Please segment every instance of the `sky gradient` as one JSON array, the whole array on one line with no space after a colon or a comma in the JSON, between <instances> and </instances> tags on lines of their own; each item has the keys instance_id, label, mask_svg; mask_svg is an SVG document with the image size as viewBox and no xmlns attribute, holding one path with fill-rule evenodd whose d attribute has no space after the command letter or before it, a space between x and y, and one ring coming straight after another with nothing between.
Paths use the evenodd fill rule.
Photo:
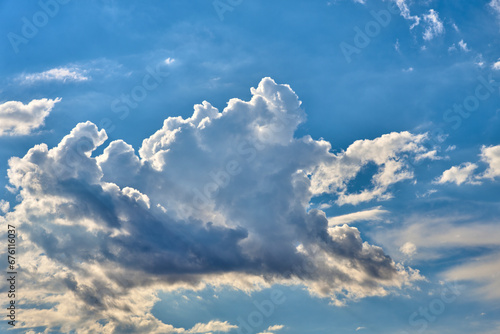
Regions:
<instances>
[{"instance_id":1,"label":"sky gradient","mask_svg":"<svg viewBox=\"0 0 500 334\"><path fill-rule=\"evenodd\" d=\"M22 3L8 0L0 3L0 191L0 221L5 235L0 250L8 279L8 226L16 227L16 297L9 297L10 283L3 278L0 288L3 311L15 300L15 322L4 316L0 333L232 333L273 334L422 333L495 334L500 332L500 192L500 1L375 0L287 1L236 0L180 1L45 0Z\"/></svg>"}]
</instances>

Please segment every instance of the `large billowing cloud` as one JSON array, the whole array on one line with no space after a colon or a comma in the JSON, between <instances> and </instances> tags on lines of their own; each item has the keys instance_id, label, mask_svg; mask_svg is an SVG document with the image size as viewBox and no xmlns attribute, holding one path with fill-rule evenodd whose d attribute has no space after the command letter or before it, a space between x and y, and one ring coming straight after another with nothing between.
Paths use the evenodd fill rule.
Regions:
<instances>
[{"instance_id":1,"label":"large billowing cloud","mask_svg":"<svg viewBox=\"0 0 500 334\"><path fill-rule=\"evenodd\" d=\"M11 158L8 174L10 183L19 193L20 203L0 220L18 226L22 246L20 250L24 291L24 304L36 306L24 311L23 326L61 327L62 331L114 333L136 332L161 333L191 333L214 326L218 328L232 328L229 323L214 322L187 330L162 323L150 313L157 291L181 288L201 289L208 284L229 286L247 290L262 288L275 283L305 285L313 295L330 298L336 303L368 296L383 296L420 278L418 272L395 263L381 248L364 242L358 230L346 224L330 226L324 211L308 208L313 196L329 193L341 204L390 198L390 185L413 177L407 162L434 156L422 144L427 137L406 132L388 134L376 139L357 141L344 152L332 153L329 142L294 137L295 128L306 119L297 96L288 85L277 85L272 79L264 78L253 92L249 102L233 98L221 113L207 102L196 106L191 118L171 117L165 120L162 128L144 141L138 155L130 145L120 140L110 143L99 157L91 154L107 140L107 134L89 122L79 124L55 147L50 149L44 144L35 146L22 158ZM370 164L377 168L370 189L350 194L347 185Z\"/></svg>"},{"instance_id":2,"label":"large billowing cloud","mask_svg":"<svg viewBox=\"0 0 500 334\"><path fill-rule=\"evenodd\" d=\"M10 101L0 104L0 136L7 135L28 135L34 130L44 125L45 118L49 115L55 104L61 100L60 98L54 99L44 99L33 100L27 104L17 101Z\"/></svg>"}]
</instances>

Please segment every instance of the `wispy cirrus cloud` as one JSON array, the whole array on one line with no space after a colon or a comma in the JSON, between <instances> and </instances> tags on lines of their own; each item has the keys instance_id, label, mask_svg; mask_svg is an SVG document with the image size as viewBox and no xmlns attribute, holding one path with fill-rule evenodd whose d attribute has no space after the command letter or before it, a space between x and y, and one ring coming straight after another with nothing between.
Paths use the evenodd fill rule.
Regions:
<instances>
[{"instance_id":1,"label":"wispy cirrus cloud","mask_svg":"<svg viewBox=\"0 0 500 334\"><path fill-rule=\"evenodd\" d=\"M475 255L465 259L461 256L461 260L438 273L439 276L449 281L469 282L470 296L480 300L498 300L500 296L500 286L495 274L499 265L500 237L500 230L498 226L497 215L493 214L491 219L482 219L478 216L462 214L447 215L445 210L424 215L417 213L405 217L400 227L389 230L375 231L373 235L375 240L395 255L398 251L405 257L417 262L441 261L448 258L452 259L455 254L466 254L466 250L479 249L485 250L480 256Z\"/></svg>"},{"instance_id":2,"label":"wispy cirrus cloud","mask_svg":"<svg viewBox=\"0 0 500 334\"><path fill-rule=\"evenodd\" d=\"M412 29L420 23L420 17L416 15L411 15L409 7L406 0L394 0L401 13L401 16L408 20L415 22L410 26L410 29Z\"/></svg>"},{"instance_id":3,"label":"wispy cirrus cloud","mask_svg":"<svg viewBox=\"0 0 500 334\"><path fill-rule=\"evenodd\" d=\"M406 255L412 255L416 261L423 261L441 259L449 256L451 250L458 250L466 248L485 247L497 250L500 246L500 232L496 221L481 221L474 217L463 215L434 215L426 216L416 213L404 219L403 224L397 228L377 230L373 232L375 240L391 251L396 255L398 251Z\"/></svg>"},{"instance_id":4,"label":"wispy cirrus cloud","mask_svg":"<svg viewBox=\"0 0 500 334\"><path fill-rule=\"evenodd\" d=\"M423 15L424 22L425 22L427 26L426 27L424 32L423 39L428 41L444 33L445 29L443 24L439 17L439 14L434 9L430 9L428 13Z\"/></svg>"},{"instance_id":5,"label":"wispy cirrus cloud","mask_svg":"<svg viewBox=\"0 0 500 334\"><path fill-rule=\"evenodd\" d=\"M368 221L379 221L383 219L383 217L390 211L385 210L380 206L367 210L352 213L339 216L331 217L328 218L329 226L341 225L346 224L351 224L355 222Z\"/></svg>"},{"instance_id":6,"label":"wispy cirrus cloud","mask_svg":"<svg viewBox=\"0 0 500 334\"><path fill-rule=\"evenodd\" d=\"M85 71L77 67L58 67L41 72L33 73L26 73L18 76L17 80L24 84L32 84L40 82L78 82L90 80L90 78Z\"/></svg>"},{"instance_id":7,"label":"wispy cirrus cloud","mask_svg":"<svg viewBox=\"0 0 500 334\"><path fill-rule=\"evenodd\" d=\"M500 264L500 253L498 251L492 254L480 256L475 258L470 262L455 266L445 271L442 276L448 280L473 282L475 286L472 291L475 296L483 300L496 300L500 299L500 281L497 277Z\"/></svg>"},{"instance_id":8,"label":"wispy cirrus cloud","mask_svg":"<svg viewBox=\"0 0 500 334\"><path fill-rule=\"evenodd\" d=\"M469 52L471 51L468 47L467 42L466 44L463 39L458 42L458 43L461 50L465 52Z\"/></svg>"}]
</instances>

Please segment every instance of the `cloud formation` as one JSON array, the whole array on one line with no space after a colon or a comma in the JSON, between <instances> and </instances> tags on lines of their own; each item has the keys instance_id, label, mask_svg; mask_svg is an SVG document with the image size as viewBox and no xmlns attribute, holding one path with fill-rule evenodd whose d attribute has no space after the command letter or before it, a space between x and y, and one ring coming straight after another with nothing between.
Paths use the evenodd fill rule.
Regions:
<instances>
[{"instance_id":1,"label":"cloud formation","mask_svg":"<svg viewBox=\"0 0 500 334\"><path fill-rule=\"evenodd\" d=\"M234 329L238 328L238 326L234 325L232 325L226 321L225 322L217 321L213 321L213 320L208 323L204 324L205 323L199 323L197 324L186 333L201 333L222 332L228 332Z\"/></svg>"},{"instance_id":2,"label":"cloud formation","mask_svg":"<svg viewBox=\"0 0 500 334\"><path fill-rule=\"evenodd\" d=\"M423 17L424 21L427 25L423 36L424 40L428 41L439 35L443 34L444 32L444 26L442 22L439 18L438 14L435 10L431 9L430 9L428 14L424 14Z\"/></svg>"},{"instance_id":3,"label":"cloud formation","mask_svg":"<svg viewBox=\"0 0 500 334\"><path fill-rule=\"evenodd\" d=\"M475 164L471 163L466 163L459 166L454 166L447 170L443 172L443 174L434 182L439 184L450 183L455 183L456 185L460 185L464 183L469 184L479 184L479 182L475 180L474 175L473 177L474 171L479 167Z\"/></svg>"},{"instance_id":4,"label":"cloud formation","mask_svg":"<svg viewBox=\"0 0 500 334\"><path fill-rule=\"evenodd\" d=\"M463 39L458 42L458 43L461 50L465 52L469 52L471 51L468 47L466 41L465 43Z\"/></svg>"},{"instance_id":5,"label":"cloud formation","mask_svg":"<svg viewBox=\"0 0 500 334\"><path fill-rule=\"evenodd\" d=\"M462 164L458 166L454 166L444 172L435 182L440 184L449 183L454 183L458 185L464 184L473 184L478 185L482 183L484 179L488 179L493 180L499 176L500 176L500 145L487 147L485 146L481 147L480 162L488 166L486 170L482 173L474 173L479 166L478 164L469 162Z\"/></svg>"},{"instance_id":6,"label":"cloud formation","mask_svg":"<svg viewBox=\"0 0 500 334\"><path fill-rule=\"evenodd\" d=\"M443 275L447 280L452 280L474 282L475 286L473 290L474 295L484 300L488 300L496 302L500 297L500 282L497 277L500 264L500 252L497 251L491 255L485 255L477 257L473 261L462 264L445 271Z\"/></svg>"},{"instance_id":7,"label":"cloud formation","mask_svg":"<svg viewBox=\"0 0 500 334\"><path fill-rule=\"evenodd\" d=\"M488 168L483 175L484 178L488 178L492 179L500 176L500 145L493 146L487 147L483 146L481 150L481 160L488 164Z\"/></svg>"},{"instance_id":8,"label":"cloud formation","mask_svg":"<svg viewBox=\"0 0 500 334\"><path fill-rule=\"evenodd\" d=\"M35 130L44 125L45 118L49 115L55 104L61 101L61 98L51 99L45 99L33 100L27 104L17 101L10 101L0 104L0 136L11 135L30 135L34 129Z\"/></svg>"},{"instance_id":9,"label":"cloud formation","mask_svg":"<svg viewBox=\"0 0 500 334\"><path fill-rule=\"evenodd\" d=\"M389 229L382 229L374 232L374 239L388 249L397 249L407 256L412 255L416 261L426 261L449 256L449 250L454 250L467 248L482 247L494 249L500 247L500 231L498 228L498 223L494 221L479 221L478 217L473 217L462 215L443 215L439 216L435 215L427 216L419 215L415 215L405 219L401 227Z\"/></svg>"},{"instance_id":10,"label":"cloud formation","mask_svg":"<svg viewBox=\"0 0 500 334\"><path fill-rule=\"evenodd\" d=\"M412 256L417 252L417 248L414 244L410 242L407 242L401 246L399 250L404 254L407 256L411 257Z\"/></svg>"},{"instance_id":11,"label":"cloud formation","mask_svg":"<svg viewBox=\"0 0 500 334\"><path fill-rule=\"evenodd\" d=\"M85 81L89 80L89 78L84 71L77 67L61 67L57 68L54 68L46 71L35 73L24 74L17 79L23 83L28 84L32 84L38 82L61 81L61 82L74 81Z\"/></svg>"},{"instance_id":12,"label":"cloud formation","mask_svg":"<svg viewBox=\"0 0 500 334\"><path fill-rule=\"evenodd\" d=\"M10 207L10 203L2 199L1 201L0 199L0 212L3 213L7 213L9 211Z\"/></svg>"},{"instance_id":13,"label":"cloud formation","mask_svg":"<svg viewBox=\"0 0 500 334\"><path fill-rule=\"evenodd\" d=\"M161 322L150 313L157 291L183 288L200 289L209 284L251 290L269 286L275 283L305 285L313 295L331 298L334 303L370 296L382 296L422 278L418 272L395 263L381 248L363 241L359 230L346 224L329 227L324 211L308 208L311 198L325 192L339 197L341 204L388 198L390 185L413 177L406 163L410 156L416 158L428 152L423 145L426 136L406 132L389 134L373 140L356 141L344 152L333 154L329 143L309 137L295 138L294 131L305 118L297 96L288 85L279 85L266 77L253 89L251 101L232 99L221 113L206 101L196 106L191 118L170 117L165 120L162 128L144 141L137 156L133 147L122 140L111 142L98 157L92 153L107 140L107 134L90 122L80 123L53 149L42 143L34 147L22 158L10 158L8 178L22 201L0 221L19 225L23 248L22 273L32 290L26 292L26 304L50 303L49 308L26 309L22 327L44 326L49 328L63 326L62 331L117 333L127 332L182 333L186 331ZM373 176L374 189L354 194L347 193L347 185L370 162L379 168ZM201 331L230 324L213 322L194 329Z\"/></svg>"},{"instance_id":14,"label":"cloud formation","mask_svg":"<svg viewBox=\"0 0 500 334\"><path fill-rule=\"evenodd\" d=\"M491 65L493 66L491 66L493 70L500 70L500 60L497 60L496 62Z\"/></svg>"},{"instance_id":15,"label":"cloud formation","mask_svg":"<svg viewBox=\"0 0 500 334\"><path fill-rule=\"evenodd\" d=\"M311 191L316 195L327 193L333 193L338 195L337 204L341 205L348 204L354 205L373 200L386 200L392 197L389 188L395 183L415 178L409 167L409 163L425 159L434 159L435 154L423 145L427 138L426 134L415 135L405 131L400 133L394 132L372 140L359 140L350 145L346 150L337 154L330 154L311 171ZM366 188L359 192L353 193L349 191L349 186L362 171L371 166L375 166L378 170L371 178L372 188ZM329 143L321 143L330 149Z\"/></svg>"},{"instance_id":16,"label":"cloud formation","mask_svg":"<svg viewBox=\"0 0 500 334\"><path fill-rule=\"evenodd\" d=\"M273 333L284 328L284 325L271 325L273 326L269 326L264 332L257 333L260 334L275 334Z\"/></svg>"},{"instance_id":17,"label":"cloud formation","mask_svg":"<svg viewBox=\"0 0 500 334\"><path fill-rule=\"evenodd\" d=\"M441 264L443 259L448 259L460 254L461 261L443 271L440 276L449 281L459 281L470 284L468 289L476 297L482 300L494 300L500 298L500 285L495 274L499 265L500 233L498 223L497 204L490 207L495 209L490 218L485 219L480 215L457 214L451 215L445 211L434 213L430 212L424 215L418 214L405 217L400 227L376 231L372 235L377 242L383 245L385 249L392 250L399 249L403 259L409 259L413 262L426 262L437 260ZM464 251L482 249L486 251L480 255L476 255L468 257ZM488 211L488 207L483 207L483 211Z\"/></svg>"},{"instance_id":18,"label":"cloud formation","mask_svg":"<svg viewBox=\"0 0 500 334\"><path fill-rule=\"evenodd\" d=\"M390 212L383 209L379 206L371 209L360 211L339 216L332 217L328 218L329 226L341 225L346 224L350 224L355 222L368 221L378 221L382 220L384 215Z\"/></svg>"},{"instance_id":19,"label":"cloud formation","mask_svg":"<svg viewBox=\"0 0 500 334\"><path fill-rule=\"evenodd\" d=\"M415 15L411 15L410 12L408 5L406 1L407 0L394 0L401 12L401 16L405 18L407 20L414 21L414 22L410 27L410 29L412 29L420 23L420 17Z\"/></svg>"}]
</instances>

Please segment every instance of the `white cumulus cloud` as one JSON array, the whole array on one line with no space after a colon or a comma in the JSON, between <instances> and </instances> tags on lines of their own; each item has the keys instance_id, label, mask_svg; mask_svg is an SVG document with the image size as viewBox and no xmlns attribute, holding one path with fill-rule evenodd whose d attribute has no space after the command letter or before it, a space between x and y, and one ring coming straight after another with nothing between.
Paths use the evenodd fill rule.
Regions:
<instances>
[{"instance_id":1,"label":"white cumulus cloud","mask_svg":"<svg viewBox=\"0 0 500 334\"><path fill-rule=\"evenodd\" d=\"M493 146L487 147L483 146L481 150L481 160L488 164L488 168L482 176L484 178L494 178L500 176L500 145Z\"/></svg>"},{"instance_id":2,"label":"white cumulus cloud","mask_svg":"<svg viewBox=\"0 0 500 334\"><path fill-rule=\"evenodd\" d=\"M51 99L45 99L33 100L27 104L17 101L10 101L0 104L0 136L11 135L28 135L37 129L44 125L45 118L49 115L55 104L61 101L61 98Z\"/></svg>"},{"instance_id":3,"label":"white cumulus cloud","mask_svg":"<svg viewBox=\"0 0 500 334\"><path fill-rule=\"evenodd\" d=\"M278 331L284 328L284 325L271 325L273 326L269 326L265 331L257 333L260 334L274 334L274 332Z\"/></svg>"},{"instance_id":4,"label":"white cumulus cloud","mask_svg":"<svg viewBox=\"0 0 500 334\"><path fill-rule=\"evenodd\" d=\"M7 213L9 211L10 207L10 203L2 199L1 201L0 199L0 212L5 213Z\"/></svg>"},{"instance_id":5,"label":"white cumulus cloud","mask_svg":"<svg viewBox=\"0 0 500 334\"><path fill-rule=\"evenodd\" d=\"M500 176L500 145L487 147L485 146L481 147L480 161L477 163L466 162L458 166L454 166L444 172L435 182L441 184L449 182L459 185L466 183L467 184L481 184L484 179L488 179L492 180L499 176ZM479 166L478 163L482 163L487 165L486 170L482 173L475 173Z\"/></svg>"},{"instance_id":6,"label":"white cumulus cloud","mask_svg":"<svg viewBox=\"0 0 500 334\"><path fill-rule=\"evenodd\" d=\"M410 257L414 255L416 253L417 249L416 245L411 242L407 242L401 246L399 250L404 254Z\"/></svg>"},{"instance_id":7,"label":"white cumulus cloud","mask_svg":"<svg viewBox=\"0 0 500 334\"><path fill-rule=\"evenodd\" d=\"M373 200L385 200L393 197L389 190L390 186L404 180L413 179L413 173L409 167L409 162L430 158L435 159L435 153L430 154L423 144L428 137L424 134L415 135L408 132L395 132L370 140L359 140L350 145L346 150L337 154L329 154L326 160L319 163L311 173L311 189L314 194L333 193L338 194L337 204L341 205L348 204L357 204ZM364 169L371 165L377 166L377 171L372 177L371 182L373 186L354 193L348 191L348 186ZM322 143L329 149L329 143Z\"/></svg>"},{"instance_id":8,"label":"white cumulus cloud","mask_svg":"<svg viewBox=\"0 0 500 334\"><path fill-rule=\"evenodd\" d=\"M197 324L186 333L200 333L223 332L228 332L234 329L238 328L238 326L234 325L231 324L226 321L224 322L215 320L213 320L208 323L199 323Z\"/></svg>"},{"instance_id":9,"label":"white cumulus cloud","mask_svg":"<svg viewBox=\"0 0 500 334\"><path fill-rule=\"evenodd\" d=\"M459 166L454 166L447 170L443 172L443 173L435 182L440 184L449 183L454 183L460 185L464 183L469 184L478 184L474 176L474 171L479 167L475 164L471 163L466 163Z\"/></svg>"},{"instance_id":10,"label":"white cumulus cloud","mask_svg":"<svg viewBox=\"0 0 500 334\"><path fill-rule=\"evenodd\" d=\"M273 325L267 328L269 329L266 330L271 331L275 331L280 330L284 328L284 325Z\"/></svg>"},{"instance_id":11,"label":"white cumulus cloud","mask_svg":"<svg viewBox=\"0 0 500 334\"><path fill-rule=\"evenodd\" d=\"M173 58L168 57L168 58L165 59L164 62L166 65L170 65L174 63L176 60Z\"/></svg>"},{"instance_id":12,"label":"white cumulus cloud","mask_svg":"<svg viewBox=\"0 0 500 334\"><path fill-rule=\"evenodd\" d=\"M499 60L492 64L492 69L496 70L500 70L500 58Z\"/></svg>"}]
</instances>

